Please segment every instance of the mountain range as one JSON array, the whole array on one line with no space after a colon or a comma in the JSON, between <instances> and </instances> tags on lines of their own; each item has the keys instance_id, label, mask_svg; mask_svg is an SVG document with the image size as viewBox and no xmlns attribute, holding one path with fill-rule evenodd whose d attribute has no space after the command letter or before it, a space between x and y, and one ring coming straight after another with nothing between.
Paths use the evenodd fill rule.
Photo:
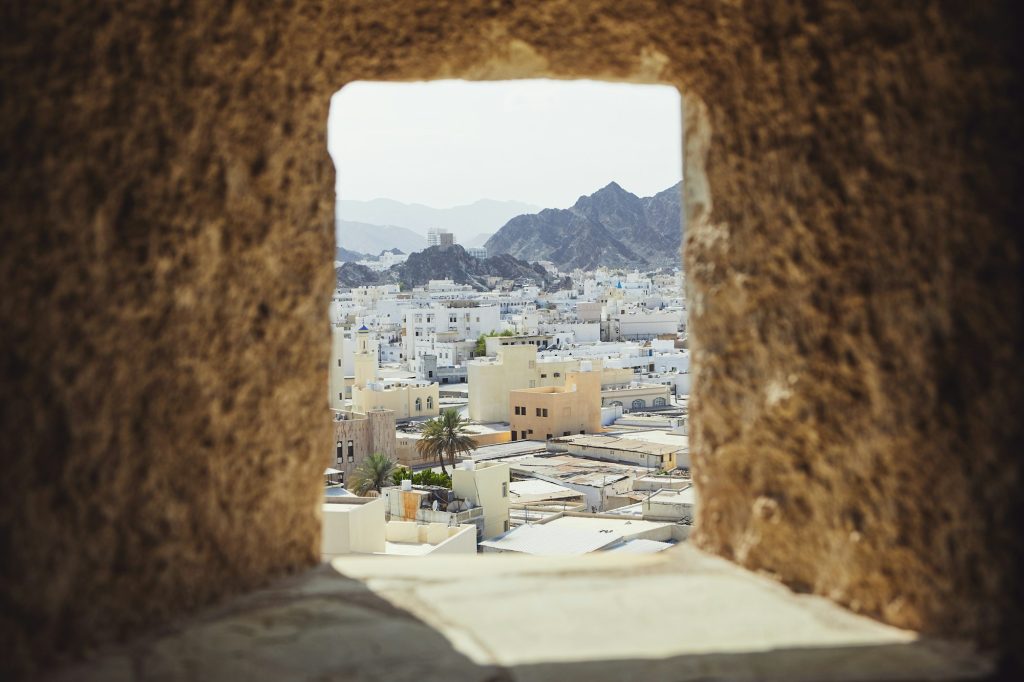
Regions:
<instances>
[{"instance_id":1,"label":"mountain range","mask_svg":"<svg viewBox=\"0 0 1024 682\"><path fill-rule=\"evenodd\" d=\"M337 246L348 251L367 254L377 254L396 247L406 254L426 247L426 237L404 227L384 223L374 224L335 219Z\"/></svg>"},{"instance_id":2,"label":"mountain range","mask_svg":"<svg viewBox=\"0 0 1024 682\"><path fill-rule=\"evenodd\" d=\"M563 270L578 268L593 269L601 265L615 267L654 267L678 263L684 228L681 215L681 182L651 197L641 198L625 190L615 182L588 196L581 196L573 206L567 209L545 209L538 213L514 217L486 241L485 246L490 254L509 254L519 259L531 261L551 261Z\"/></svg>"},{"instance_id":3,"label":"mountain range","mask_svg":"<svg viewBox=\"0 0 1024 682\"><path fill-rule=\"evenodd\" d=\"M380 198L367 201L337 199L335 213L339 244L357 251L361 250L344 242L347 232L353 232L360 238L377 236L365 230L365 225L398 226L419 235L422 242L428 229L435 228L446 229L454 234L458 243L470 245L479 235L493 233L514 216L539 211L540 207L517 201L502 201L482 199L470 204L446 208L437 208L415 203L410 204L389 199ZM367 250L371 253L377 253L384 248L395 246L407 252L412 251L397 243ZM415 250L423 248L426 243L421 243Z\"/></svg>"},{"instance_id":4,"label":"mountain range","mask_svg":"<svg viewBox=\"0 0 1024 682\"><path fill-rule=\"evenodd\" d=\"M407 288L424 285L431 279L451 279L460 284L467 284L482 292L490 289L488 281L491 277L516 280L530 280L543 288L557 281L543 267L517 259L507 254L500 254L484 259L479 259L469 255L461 245L447 247L434 246L409 255L407 260L382 272L375 272L371 269L353 262L346 262L336 269L338 286L349 288L359 286L392 283L398 283Z\"/></svg>"}]
</instances>

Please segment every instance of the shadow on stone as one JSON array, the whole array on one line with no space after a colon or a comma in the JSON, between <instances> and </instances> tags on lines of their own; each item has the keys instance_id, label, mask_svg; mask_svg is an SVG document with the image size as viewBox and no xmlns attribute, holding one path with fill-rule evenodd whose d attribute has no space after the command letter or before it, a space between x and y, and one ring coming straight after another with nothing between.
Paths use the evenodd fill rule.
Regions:
<instances>
[{"instance_id":1,"label":"shadow on stone","mask_svg":"<svg viewBox=\"0 0 1024 682\"><path fill-rule=\"evenodd\" d=\"M978 679L986 672L975 657L950 657L963 663L937 670L935 662L945 660L941 648L955 645L920 640L903 644L783 649L753 652L689 654L671 657L526 663L506 666L479 664L457 650L443 633L398 605L374 593L364 582L342 575L325 565L212 609L140 639L100 653L92 659L53 673L47 680L149 681L154 680L417 680L564 682L568 680L835 680ZM511 622L508 627L533 629L537 638L566 639L565 657L572 659L571 636L536 622ZM474 614L460 615L471 629ZM479 608L489 608L484 599Z\"/></svg>"}]
</instances>

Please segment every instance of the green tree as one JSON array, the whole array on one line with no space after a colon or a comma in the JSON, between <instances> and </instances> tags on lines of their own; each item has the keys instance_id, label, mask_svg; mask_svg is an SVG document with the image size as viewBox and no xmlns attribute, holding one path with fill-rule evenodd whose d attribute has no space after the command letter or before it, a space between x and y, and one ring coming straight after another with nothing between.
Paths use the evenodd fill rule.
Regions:
<instances>
[{"instance_id":1,"label":"green tree","mask_svg":"<svg viewBox=\"0 0 1024 682\"><path fill-rule=\"evenodd\" d=\"M474 350L474 357L482 357L486 355L486 339L489 337L493 337L497 336L504 337L513 336L516 334L511 330L504 330L499 333L492 329L489 334L482 334L477 338Z\"/></svg>"},{"instance_id":2,"label":"green tree","mask_svg":"<svg viewBox=\"0 0 1024 682\"><path fill-rule=\"evenodd\" d=\"M391 481L397 465L395 461L382 454L373 453L361 462L353 472L350 489L360 495L364 495L372 490L380 492L384 486L388 485Z\"/></svg>"},{"instance_id":3,"label":"green tree","mask_svg":"<svg viewBox=\"0 0 1024 682\"><path fill-rule=\"evenodd\" d=\"M426 458L437 458L441 466L443 475L448 474L445 464L446 458L450 465L454 467L456 456L471 452L476 446L474 439L468 434L468 420L460 415L457 410L450 408L442 411L439 416L424 423L421 429L421 435L416 444L417 451Z\"/></svg>"},{"instance_id":4,"label":"green tree","mask_svg":"<svg viewBox=\"0 0 1024 682\"><path fill-rule=\"evenodd\" d=\"M411 470L401 467L393 473L393 481L396 485L400 484L402 480L410 479L414 485L438 486L452 489L451 475L444 474L428 469L414 473Z\"/></svg>"}]
</instances>

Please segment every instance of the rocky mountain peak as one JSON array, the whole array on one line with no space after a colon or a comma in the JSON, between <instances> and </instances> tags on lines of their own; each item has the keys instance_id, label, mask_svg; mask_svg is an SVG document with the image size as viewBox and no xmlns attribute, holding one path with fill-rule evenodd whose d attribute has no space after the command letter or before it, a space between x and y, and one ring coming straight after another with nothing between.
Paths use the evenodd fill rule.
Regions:
<instances>
[{"instance_id":1,"label":"rocky mountain peak","mask_svg":"<svg viewBox=\"0 0 1024 682\"><path fill-rule=\"evenodd\" d=\"M589 269L602 265L616 267L627 266L648 267L677 262L682 238L681 202L678 184L651 197L641 198L629 192L613 181L590 195L582 196L570 209L547 209L535 214L517 216L505 224L485 245L490 253L508 253L522 259L552 261L562 269L582 268Z\"/></svg>"}]
</instances>

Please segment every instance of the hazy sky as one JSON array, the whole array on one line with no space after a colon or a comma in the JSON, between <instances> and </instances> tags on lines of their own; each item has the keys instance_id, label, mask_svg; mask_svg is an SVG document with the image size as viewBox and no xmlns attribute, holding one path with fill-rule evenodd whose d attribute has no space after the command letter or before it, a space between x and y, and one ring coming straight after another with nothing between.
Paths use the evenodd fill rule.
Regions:
<instances>
[{"instance_id":1,"label":"hazy sky","mask_svg":"<svg viewBox=\"0 0 1024 682\"><path fill-rule=\"evenodd\" d=\"M564 208L613 180L638 196L648 196L669 187L681 179L681 105L678 91L671 87L580 81L529 80L497 82L437 81L422 83L351 83L333 96L328 124L328 147L338 169L337 190L341 198L363 200L381 197L442 208L482 199L518 200L544 207Z\"/></svg>"}]
</instances>

